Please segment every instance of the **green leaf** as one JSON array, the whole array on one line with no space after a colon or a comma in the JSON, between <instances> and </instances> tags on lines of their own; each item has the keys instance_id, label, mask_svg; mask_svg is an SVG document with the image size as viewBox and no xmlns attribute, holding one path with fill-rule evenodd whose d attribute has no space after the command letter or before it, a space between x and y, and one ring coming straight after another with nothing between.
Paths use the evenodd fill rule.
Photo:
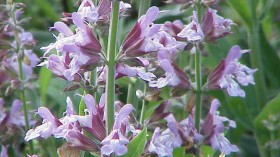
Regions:
<instances>
[{"instance_id":1,"label":"green leaf","mask_svg":"<svg viewBox=\"0 0 280 157\"><path fill-rule=\"evenodd\" d=\"M231 8L233 8L237 13L242 20L246 25L247 27L252 28L252 18L251 18L249 6L245 0L229 0L227 1Z\"/></svg>"},{"instance_id":2,"label":"green leaf","mask_svg":"<svg viewBox=\"0 0 280 157\"><path fill-rule=\"evenodd\" d=\"M52 78L52 74L47 68L43 67L42 67L39 74L39 85L40 89L39 89L40 91L41 101L45 106L46 102L47 93L48 89L50 80Z\"/></svg>"},{"instance_id":3,"label":"green leaf","mask_svg":"<svg viewBox=\"0 0 280 157\"><path fill-rule=\"evenodd\" d=\"M257 136L259 140L259 144L261 144L261 148L265 150L266 156L269 156L270 149L266 148L265 145L265 144L271 140L270 138L271 133L268 129L263 123L264 120L266 120L270 119L270 117L279 115L280 113L280 93L279 95L267 103L265 106L256 118L255 117L254 124L256 132L256 136ZM280 131L278 128L275 132L275 139L279 139L280 137Z\"/></svg>"},{"instance_id":4,"label":"green leaf","mask_svg":"<svg viewBox=\"0 0 280 157\"><path fill-rule=\"evenodd\" d=\"M255 119L254 122L254 124L257 130L258 129L264 131L268 129L263 125L262 121L265 120L266 120L271 116L275 115L280 114L280 93L279 95L267 103L266 105Z\"/></svg>"},{"instance_id":5,"label":"green leaf","mask_svg":"<svg viewBox=\"0 0 280 157\"><path fill-rule=\"evenodd\" d=\"M84 116L85 114L85 112L84 112L86 108L86 107L83 97L82 97L79 104L79 115ZM86 92L85 91L83 96L85 96Z\"/></svg>"},{"instance_id":6,"label":"green leaf","mask_svg":"<svg viewBox=\"0 0 280 157\"><path fill-rule=\"evenodd\" d=\"M207 157L208 156L213 156L215 152L212 148L212 147L204 145L200 147L202 148L201 149L203 156Z\"/></svg>"},{"instance_id":7,"label":"green leaf","mask_svg":"<svg viewBox=\"0 0 280 157\"><path fill-rule=\"evenodd\" d=\"M260 41L261 45L261 51L262 59L264 67L264 71L265 75L269 80L270 85L275 88L280 87L280 72L278 68L280 67L280 59L277 53L269 43L265 36L263 29L261 28L259 32Z\"/></svg>"},{"instance_id":8,"label":"green leaf","mask_svg":"<svg viewBox=\"0 0 280 157\"><path fill-rule=\"evenodd\" d=\"M145 147L147 140L147 128L145 127L138 135L131 140L127 147L128 147L128 151L127 154L120 156L123 157L140 157Z\"/></svg>"}]
</instances>

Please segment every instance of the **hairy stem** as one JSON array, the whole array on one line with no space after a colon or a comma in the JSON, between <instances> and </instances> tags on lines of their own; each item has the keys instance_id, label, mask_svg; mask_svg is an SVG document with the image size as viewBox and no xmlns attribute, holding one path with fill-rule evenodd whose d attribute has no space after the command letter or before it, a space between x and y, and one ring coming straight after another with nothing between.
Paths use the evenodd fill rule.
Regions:
<instances>
[{"instance_id":1,"label":"hairy stem","mask_svg":"<svg viewBox=\"0 0 280 157\"><path fill-rule=\"evenodd\" d=\"M105 108L106 114L106 134L108 135L111 131L113 126L114 120L114 110L115 90L115 67L116 61L115 63L116 46L117 32L118 28L119 12L119 1L113 1L112 4L112 9L110 25L109 34L109 38L107 56L108 60L107 65L106 87L106 104Z\"/></svg>"}]
</instances>

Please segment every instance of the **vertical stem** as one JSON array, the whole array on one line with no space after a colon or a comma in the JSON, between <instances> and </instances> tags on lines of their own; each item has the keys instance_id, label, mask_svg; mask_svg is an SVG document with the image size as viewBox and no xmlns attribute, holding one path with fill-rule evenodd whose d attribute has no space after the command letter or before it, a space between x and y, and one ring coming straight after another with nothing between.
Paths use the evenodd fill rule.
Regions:
<instances>
[{"instance_id":1,"label":"vertical stem","mask_svg":"<svg viewBox=\"0 0 280 157\"><path fill-rule=\"evenodd\" d=\"M196 103L195 112L195 126L198 132L200 132L200 122L201 114L202 96L202 86L201 69L201 53L199 50L198 45L197 48L195 55L195 76L196 88L196 92L195 105ZM203 10L203 6L201 0L199 0L197 6L198 22L201 22L202 20Z\"/></svg>"},{"instance_id":2,"label":"vertical stem","mask_svg":"<svg viewBox=\"0 0 280 157\"><path fill-rule=\"evenodd\" d=\"M16 48L18 64L19 72L18 70L19 79L21 82L21 84L24 80L24 78L22 62L23 53L21 47L20 48L21 42L19 37L19 33L17 29L15 29L13 30L16 43ZM22 89L20 89L20 97L23 104L24 115L25 123L25 130L28 131L30 127L28 118L27 107L26 99L25 94L24 88ZM17 20L15 16L15 14L11 9L9 13L10 14L10 18L12 18L14 25L17 26ZM32 155L34 151L33 149L33 145L32 141L29 142L30 148L30 152ZM8 5L13 5L12 2Z\"/></svg>"},{"instance_id":3,"label":"vertical stem","mask_svg":"<svg viewBox=\"0 0 280 157\"><path fill-rule=\"evenodd\" d=\"M145 100L146 90L147 86L145 82L144 86L144 90L143 88L144 92L144 97L142 101L142 105L140 117L140 124L143 125L144 120L145 106L145 102L146 104Z\"/></svg>"},{"instance_id":4,"label":"vertical stem","mask_svg":"<svg viewBox=\"0 0 280 157\"><path fill-rule=\"evenodd\" d=\"M114 110L115 90L115 66L116 42L118 25L119 15L119 1L113 1L112 4L112 8L110 25L109 34L109 39L107 55L108 60L107 65L107 70L106 89L106 104L105 108L106 114L106 133L107 135L111 132L114 121Z\"/></svg>"},{"instance_id":5,"label":"vertical stem","mask_svg":"<svg viewBox=\"0 0 280 157\"><path fill-rule=\"evenodd\" d=\"M201 112L202 96L201 85L202 87L201 70L201 54L198 49L195 54L195 72L196 88L196 92L195 105L196 103L195 112L195 126L198 132L200 132L200 124Z\"/></svg>"}]
</instances>

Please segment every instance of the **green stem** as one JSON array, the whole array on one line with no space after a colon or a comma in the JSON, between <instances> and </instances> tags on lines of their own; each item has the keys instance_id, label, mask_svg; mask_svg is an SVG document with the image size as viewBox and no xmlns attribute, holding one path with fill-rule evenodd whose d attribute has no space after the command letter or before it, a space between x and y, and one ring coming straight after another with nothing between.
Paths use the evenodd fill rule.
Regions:
<instances>
[{"instance_id":1,"label":"green stem","mask_svg":"<svg viewBox=\"0 0 280 157\"><path fill-rule=\"evenodd\" d=\"M144 97L142 101L142 106L141 110L140 119L139 121L141 125L143 125L144 119L145 107L146 103L145 98L146 92L147 88L146 90L147 86L145 82L144 87L144 91L143 89L144 93Z\"/></svg>"},{"instance_id":2,"label":"green stem","mask_svg":"<svg viewBox=\"0 0 280 157\"><path fill-rule=\"evenodd\" d=\"M13 30L16 43L16 48L18 64L19 71L18 76L19 74L19 79L21 82L22 83L24 82L24 78L22 62L23 53L20 46L21 44L20 38L19 37L19 33L17 29L15 29ZM28 131L30 127L28 118L27 107L26 99L25 95L24 86L23 89L20 89L20 94L21 100L23 104L24 115L25 123L25 130ZM17 20L15 16L13 11L11 9L10 12L10 16L13 20L15 26L17 26ZM31 141L29 142L30 148L30 152L32 155L34 151L33 146L33 142Z\"/></svg>"},{"instance_id":3,"label":"green stem","mask_svg":"<svg viewBox=\"0 0 280 157\"><path fill-rule=\"evenodd\" d=\"M202 86L201 69L201 53L199 50L198 45L197 48L195 55L195 76L196 88L196 92L195 105L196 103L195 112L195 125L198 132L200 132L200 125L201 113L202 95ZM197 8L198 20L199 22L202 21L203 9L203 5L201 1L202 0L199 0L197 4Z\"/></svg>"},{"instance_id":4,"label":"green stem","mask_svg":"<svg viewBox=\"0 0 280 157\"><path fill-rule=\"evenodd\" d=\"M115 90L115 67L116 61L115 63L116 46L117 32L118 28L119 12L119 1L113 1L112 4L112 9L110 25L109 34L109 39L107 55L108 60L107 65L107 70L106 89L106 104L105 108L106 114L106 134L108 135L111 131L113 126L114 120L114 110Z\"/></svg>"},{"instance_id":5,"label":"green stem","mask_svg":"<svg viewBox=\"0 0 280 157\"><path fill-rule=\"evenodd\" d=\"M200 124L201 112L202 96L202 92L201 87L202 87L201 70L201 54L198 49L195 54L195 72L196 88L196 92L195 105L196 103L195 112L195 125L198 132L200 132Z\"/></svg>"},{"instance_id":6,"label":"green stem","mask_svg":"<svg viewBox=\"0 0 280 157\"><path fill-rule=\"evenodd\" d=\"M150 7L151 1L152 0L141 0L140 3L139 9L138 18L145 14L149 7Z\"/></svg>"}]
</instances>

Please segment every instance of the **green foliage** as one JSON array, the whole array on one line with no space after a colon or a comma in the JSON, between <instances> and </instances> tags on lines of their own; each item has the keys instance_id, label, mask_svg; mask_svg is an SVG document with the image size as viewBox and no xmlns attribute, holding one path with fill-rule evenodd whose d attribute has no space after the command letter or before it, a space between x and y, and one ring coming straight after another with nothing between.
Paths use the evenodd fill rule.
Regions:
<instances>
[{"instance_id":1,"label":"green foliage","mask_svg":"<svg viewBox=\"0 0 280 157\"><path fill-rule=\"evenodd\" d=\"M147 129L145 126L144 129L135 137L131 140L127 146L128 147L128 151L125 155L119 156L122 157L140 157L145 147L147 140Z\"/></svg>"},{"instance_id":2,"label":"green foliage","mask_svg":"<svg viewBox=\"0 0 280 157\"><path fill-rule=\"evenodd\" d=\"M280 108L280 95L278 95L278 96L267 103L266 105L255 119L254 121L254 125L257 132L256 136L257 135L260 141L261 147L266 150L265 152L267 156L271 156L269 154L271 151L271 149L264 146L273 140L279 140L280 138L279 122ZM274 139L271 139L271 134L274 134ZM269 122L265 124L265 121L267 121ZM279 154L279 150L278 148L278 152Z\"/></svg>"},{"instance_id":3,"label":"green foliage","mask_svg":"<svg viewBox=\"0 0 280 157\"><path fill-rule=\"evenodd\" d=\"M228 0L227 2L236 12L242 20L245 25L250 28L252 27L252 19L251 17L248 3L244 0Z\"/></svg>"}]
</instances>

